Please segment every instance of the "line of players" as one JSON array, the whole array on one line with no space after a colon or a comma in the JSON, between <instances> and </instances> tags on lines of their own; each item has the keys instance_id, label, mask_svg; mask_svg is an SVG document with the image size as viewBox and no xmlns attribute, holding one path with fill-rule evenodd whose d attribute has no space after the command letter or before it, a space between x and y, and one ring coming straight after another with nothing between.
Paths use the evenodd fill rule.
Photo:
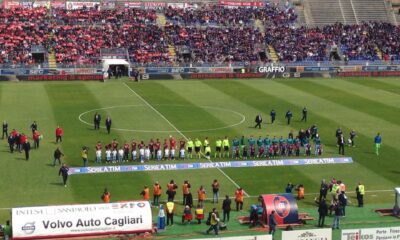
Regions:
<instances>
[{"instance_id":1,"label":"line of players","mask_svg":"<svg viewBox=\"0 0 400 240\"><path fill-rule=\"evenodd\" d=\"M203 142L196 137L193 142L190 138L186 140L182 138L177 143L174 137L170 136L168 142L165 138L162 144L159 139L154 140L152 138L147 145L143 141L137 142L133 139L131 143L125 142L121 147L115 138L111 143L105 145L105 162L109 163L126 162L131 160L143 162L151 159L162 160L168 160L193 158L193 155L200 159L203 155L207 160L212 157L210 143L207 136ZM219 138L215 141L215 149L214 158L222 158L229 157L232 150L232 157L236 159L259 158L274 158L280 156L300 156L301 149L305 149L303 151L306 156L311 156L312 152L312 145L310 141L312 139L315 147L314 155L322 155L323 151L323 147L320 137L316 133L311 139L306 137L302 138L299 137L293 138L293 134L289 134L289 138L285 139L281 136L279 139L275 136L271 139L268 134L265 138L260 137L257 139L252 136L246 141L244 135L239 139L235 137L232 141L232 149L227 135L223 139ZM95 162L101 163L102 159L102 145L100 141L95 145L96 155Z\"/></svg>"}]
</instances>

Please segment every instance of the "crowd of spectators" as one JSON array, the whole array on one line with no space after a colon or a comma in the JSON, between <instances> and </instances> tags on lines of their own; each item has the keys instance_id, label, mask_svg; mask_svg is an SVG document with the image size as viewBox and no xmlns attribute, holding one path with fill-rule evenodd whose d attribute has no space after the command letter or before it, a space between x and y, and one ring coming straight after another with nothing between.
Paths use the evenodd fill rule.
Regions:
<instances>
[{"instance_id":1,"label":"crowd of spectators","mask_svg":"<svg viewBox=\"0 0 400 240\"><path fill-rule=\"evenodd\" d=\"M50 24L47 18L47 10L43 8L29 9L24 9L20 8L14 9L8 9L0 8L0 64L32 64L33 60L31 52L31 47L35 45L42 45L46 46L49 44Z\"/></svg>"},{"instance_id":2,"label":"crowd of spectators","mask_svg":"<svg viewBox=\"0 0 400 240\"><path fill-rule=\"evenodd\" d=\"M205 5L198 8L174 8L170 7L166 8L164 13L168 21L175 24L188 25L196 25L198 24L203 25L234 26L253 25L256 20L260 20L264 23L275 24L273 25L291 24L296 21L297 17L292 8L284 9L279 8L276 4L272 4L267 2L264 8L248 8L244 7L234 8L228 8L224 6L216 5Z\"/></svg>"},{"instance_id":3,"label":"crowd of spectators","mask_svg":"<svg viewBox=\"0 0 400 240\"><path fill-rule=\"evenodd\" d=\"M263 8L250 8L242 7L232 8L216 5L208 5L185 9L168 7L160 11L167 17L165 27L157 23L157 10L132 8L118 9L85 8L76 10L37 8L25 9L27 8L0 9L0 64L34 64L30 47L41 44L45 49L54 50L57 63L71 64L76 63L81 64L98 62L101 48L122 48L127 49L131 61L138 63L154 63L183 62L185 58L179 54L172 60L168 48L173 45L178 49L188 49L190 63L253 62L261 61L259 53L265 51L268 44L273 46L280 61L285 62L314 61L328 61L331 46L339 46L342 54L349 60L365 60L372 61L379 60L379 50L384 60L400 60L400 28L388 23L372 22L353 25L344 25L339 23L318 28L298 27L294 25L297 17L292 8L281 8L274 4L267 4ZM264 29L257 28L262 22Z\"/></svg>"},{"instance_id":4,"label":"crowd of spectators","mask_svg":"<svg viewBox=\"0 0 400 240\"><path fill-rule=\"evenodd\" d=\"M173 44L177 46L186 46L190 48L194 57L193 61L197 63L216 63L233 61L246 62L258 61L258 50L255 45L263 43L263 37L261 33L258 29L247 27L228 27L224 28L212 27L203 28L189 27L182 27L178 25L167 25L164 30Z\"/></svg>"}]
</instances>

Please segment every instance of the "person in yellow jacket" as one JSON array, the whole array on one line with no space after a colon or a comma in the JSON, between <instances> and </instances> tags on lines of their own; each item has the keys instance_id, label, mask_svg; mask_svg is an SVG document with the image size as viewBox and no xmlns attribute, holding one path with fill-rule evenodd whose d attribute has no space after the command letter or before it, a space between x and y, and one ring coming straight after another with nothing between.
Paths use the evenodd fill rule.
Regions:
<instances>
[{"instance_id":1,"label":"person in yellow jacket","mask_svg":"<svg viewBox=\"0 0 400 240\"><path fill-rule=\"evenodd\" d=\"M202 144L200 140L197 138L196 138L194 142L195 152L197 155L199 160L200 158L201 152L201 148Z\"/></svg>"},{"instance_id":2,"label":"person in yellow jacket","mask_svg":"<svg viewBox=\"0 0 400 240\"><path fill-rule=\"evenodd\" d=\"M197 206L197 207L195 211L196 219L198 220L198 224L201 224L201 222L204 218L204 210L202 206L198 205Z\"/></svg>"},{"instance_id":3,"label":"person in yellow jacket","mask_svg":"<svg viewBox=\"0 0 400 240\"><path fill-rule=\"evenodd\" d=\"M204 149L203 149L205 152L205 148L208 146L209 146L209 142L208 137L206 137L203 143L203 147Z\"/></svg>"},{"instance_id":4,"label":"person in yellow jacket","mask_svg":"<svg viewBox=\"0 0 400 240\"><path fill-rule=\"evenodd\" d=\"M215 156L214 156L216 159L218 153L218 157L221 158L222 141L220 138L218 138L215 143L216 145L215 152Z\"/></svg>"},{"instance_id":5,"label":"person in yellow jacket","mask_svg":"<svg viewBox=\"0 0 400 240\"><path fill-rule=\"evenodd\" d=\"M187 147L188 157L191 158L192 158L192 155L194 144L193 140L190 138L189 138L186 145Z\"/></svg>"},{"instance_id":6,"label":"person in yellow jacket","mask_svg":"<svg viewBox=\"0 0 400 240\"><path fill-rule=\"evenodd\" d=\"M365 186L361 183L363 182L359 182L358 186L356 188L357 202L358 200L358 207L363 207L364 203L363 198L364 200L365 190Z\"/></svg>"},{"instance_id":7,"label":"person in yellow jacket","mask_svg":"<svg viewBox=\"0 0 400 240\"><path fill-rule=\"evenodd\" d=\"M223 152L224 150L223 155L224 158L227 154L228 159L230 154L229 152L230 146L229 140L227 136L226 135L222 142Z\"/></svg>"},{"instance_id":8,"label":"person in yellow jacket","mask_svg":"<svg viewBox=\"0 0 400 240\"><path fill-rule=\"evenodd\" d=\"M205 153L206 159L210 160L211 152L211 148L209 145L205 147Z\"/></svg>"},{"instance_id":9,"label":"person in yellow jacket","mask_svg":"<svg viewBox=\"0 0 400 240\"><path fill-rule=\"evenodd\" d=\"M209 234L210 231L214 230L216 236L217 234L218 236L218 224L220 220L218 217L218 214L216 208L213 208L212 212L211 212L209 217L210 221L209 220L210 224L210 228L206 231L206 234Z\"/></svg>"},{"instance_id":10,"label":"person in yellow jacket","mask_svg":"<svg viewBox=\"0 0 400 240\"><path fill-rule=\"evenodd\" d=\"M170 201L166 203L165 212L166 210L167 222L167 226L169 225L173 225L174 223L174 218L175 206L174 202L170 202Z\"/></svg>"}]
</instances>

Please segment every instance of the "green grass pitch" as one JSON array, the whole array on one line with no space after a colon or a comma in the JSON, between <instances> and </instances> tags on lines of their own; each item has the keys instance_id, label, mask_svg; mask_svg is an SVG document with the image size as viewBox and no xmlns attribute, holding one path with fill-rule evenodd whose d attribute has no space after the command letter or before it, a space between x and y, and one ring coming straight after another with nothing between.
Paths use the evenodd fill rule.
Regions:
<instances>
[{"instance_id":1,"label":"green grass pitch","mask_svg":"<svg viewBox=\"0 0 400 240\"><path fill-rule=\"evenodd\" d=\"M354 191L358 181L364 182L367 189L366 208L361 210L352 206L356 204L355 193L350 193L349 217L342 221L343 228L400 225L396 219L379 217L371 210L376 207L391 207L393 203L393 188L399 185L400 145L400 80L396 78L356 78L336 79L221 80L194 80L144 81L137 83L125 81L87 82L0 83L0 120L8 120L10 130L14 128L31 136L29 127L33 120L37 121L39 130L44 136L39 150L31 150L31 161L25 161L22 153L9 153L6 140L0 140L0 151L0 223L10 218L10 208L21 206L50 205L101 202L100 196L104 187L108 188L112 195L112 201L141 199L140 193L144 185L151 185L158 180L165 191L166 182L173 178L178 184L178 214L181 210L181 185L186 178L191 182L193 195L200 185L205 185L208 197L212 197L210 186L213 178L221 182L221 196L227 194L233 197L236 185L243 187L250 197L245 199L245 210L252 203L256 203L258 194L283 192L288 182L305 184L306 199L298 203L301 212L306 211L316 215L313 200L319 190L320 180L334 177L345 182L349 192ZM57 167L51 167L54 149L59 145L65 155L64 160L69 166L81 166L80 147L89 146L89 165L94 166L94 146L97 141L108 144L114 137L121 143L134 139L148 142L150 138L164 139L171 135L178 139L183 136L202 139L209 137L213 151L216 138L227 136L231 139L236 136L286 136L292 129L295 133L301 128L307 128L314 123L318 124L318 130L325 148L325 156L337 156L335 130L342 126L346 139L352 127L357 131L356 148L345 148L346 156L353 156L354 164L310 166L242 168L233 168L179 171L77 175L70 176L67 189L62 186ZM172 238L180 238L180 234L189 234L182 238L203 236L200 232L206 230L206 225L192 227L178 226L161 235L173 234ZM91 124L95 110L102 114L102 127L107 114L113 118L113 129L109 136L104 129L95 132ZM380 157L374 154L373 139L377 132L381 133L383 141ZM230 234L235 235L249 233L249 229L231 223ZM58 124L64 128L63 143L55 144L55 130ZM255 115L262 114L264 120L261 130L253 128ZM292 124L287 126L283 115L289 108L294 114ZM301 110L306 105L309 111L307 123L300 122ZM277 112L277 121L271 126L268 114L273 107ZM214 204L207 202L206 213ZM316 223L311 221L307 227L314 227ZM213 162L229 159L211 159Z\"/></svg>"}]
</instances>

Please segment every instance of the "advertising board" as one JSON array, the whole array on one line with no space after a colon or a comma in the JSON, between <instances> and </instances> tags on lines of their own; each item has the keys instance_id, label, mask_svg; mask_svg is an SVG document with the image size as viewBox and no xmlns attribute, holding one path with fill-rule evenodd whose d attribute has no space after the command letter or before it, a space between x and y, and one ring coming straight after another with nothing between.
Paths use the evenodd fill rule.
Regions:
<instances>
[{"instance_id":1,"label":"advertising board","mask_svg":"<svg viewBox=\"0 0 400 240\"><path fill-rule=\"evenodd\" d=\"M305 230L287 231L283 231L282 234L282 240L332 240L332 229L328 228L324 229L309 229Z\"/></svg>"},{"instance_id":2,"label":"advertising board","mask_svg":"<svg viewBox=\"0 0 400 240\"><path fill-rule=\"evenodd\" d=\"M103 74L93 74L81 75L71 74L67 74L65 75L21 75L17 76L18 81L19 80L26 81L53 81L58 80L65 81L80 80L78 81L95 80L103 80L104 78Z\"/></svg>"},{"instance_id":3,"label":"advertising board","mask_svg":"<svg viewBox=\"0 0 400 240\"><path fill-rule=\"evenodd\" d=\"M70 2L66 2L66 9L69 10L82 9L84 6L88 8L93 8L97 6L100 6L100 2L72 2L68 1Z\"/></svg>"},{"instance_id":4,"label":"advertising board","mask_svg":"<svg viewBox=\"0 0 400 240\"><path fill-rule=\"evenodd\" d=\"M377 228L372 228L354 229L350 229L342 230L341 235L341 240L391 240L400 239L400 228L398 225L397 227Z\"/></svg>"},{"instance_id":5,"label":"advertising board","mask_svg":"<svg viewBox=\"0 0 400 240\"><path fill-rule=\"evenodd\" d=\"M245 7L261 7L265 6L265 3L261 1L228 1L222 0L218 2L220 3L218 4L225 6Z\"/></svg>"},{"instance_id":6,"label":"advertising board","mask_svg":"<svg viewBox=\"0 0 400 240\"><path fill-rule=\"evenodd\" d=\"M152 231L152 214L149 202L145 201L140 201L136 202L113 203L101 204L71 205L15 208L12 209L12 223L13 239L39 239L55 237L83 236L113 234L123 233L148 232Z\"/></svg>"}]
</instances>

